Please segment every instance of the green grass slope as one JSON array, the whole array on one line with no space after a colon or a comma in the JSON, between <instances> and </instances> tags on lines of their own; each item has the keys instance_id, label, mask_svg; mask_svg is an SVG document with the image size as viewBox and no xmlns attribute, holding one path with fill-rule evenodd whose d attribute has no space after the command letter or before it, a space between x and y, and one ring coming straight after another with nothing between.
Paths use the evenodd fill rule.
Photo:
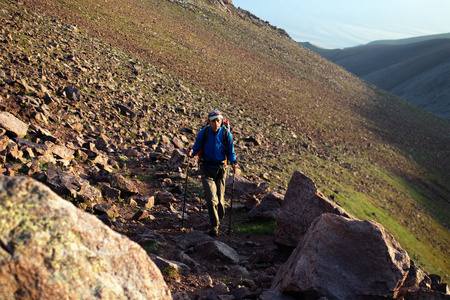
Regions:
<instances>
[{"instance_id":1,"label":"green grass slope","mask_svg":"<svg viewBox=\"0 0 450 300\"><path fill-rule=\"evenodd\" d=\"M298 169L312 178L324 194L361 219L372 219L381 223L391 232L416 262L426 270L450 279L450 198L450 158L448 146L450 142L450 124L409 103L357 78L352 74L293 41L283 31L253 18L245 11L211 0L172 1L150 0L107 0L98 1L76 0L24 0L29 9L43 11L47 16L75 26L85 32L169 73L181 80L201 95L207 94L210 101L205 110L211 107L223 108L224 113L233 116L232 122L239 127L248 126L253 135L264 142L257 148L244 149L239 153L244 169L255 174L266 172L271 173L270 182L273 187L285 187L293 171ZM5 7L11 0L0 0Z\"/></svg>"}]
</instances>

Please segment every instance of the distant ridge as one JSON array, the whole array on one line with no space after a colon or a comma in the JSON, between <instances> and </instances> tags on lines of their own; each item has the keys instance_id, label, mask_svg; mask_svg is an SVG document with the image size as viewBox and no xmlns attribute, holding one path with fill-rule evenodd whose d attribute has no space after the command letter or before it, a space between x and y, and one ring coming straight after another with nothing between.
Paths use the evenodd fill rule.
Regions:
<instances>
[{"instance_id":1,"label":"distant ridge","mask_svg":"<svg viewBox=\"0 0 450 300\"><path fill-rule=\"evenodd\" d=\"M410 44L429 40L438 39L450 39L450 33L442 33L444 34L439 34L422 36L409 38L392 40L378 40L368 43L367 45L381 44L388 45L399 45Z\"/></svg>"},{"instance_id":2,"label":"distant ridge","mask_svg":"<svg viewBox=\"0 0 450 300\"><path fill-rule=\"evenodd\" d=\"M444 119L450 120L450 79L448 75L450 70L450 33L397 40L374 41L366 45L343 49L337 49L331 50L319 48L308 43L300 43L304 46L343 67L358 76L394 94L399 96Z\"/></svg>"},{"instance_id":3,"label":"distant ridge","mask_svg":"<svg viewBox=\"0 0 450 300\"><path fill-rule=\"evenodd\" d=\"M336 51L341 49L328 49L320 47L310 43L311 42L298 42L298 44L306 48L311 50L320 55L324 56L324 54L335 51Z\"/></svg>"}]
</instances>

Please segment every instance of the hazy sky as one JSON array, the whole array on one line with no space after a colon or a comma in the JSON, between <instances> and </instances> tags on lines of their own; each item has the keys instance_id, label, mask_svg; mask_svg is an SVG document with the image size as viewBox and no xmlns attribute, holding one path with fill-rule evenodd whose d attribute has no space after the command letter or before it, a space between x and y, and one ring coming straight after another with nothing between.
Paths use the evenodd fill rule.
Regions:
<instances>
[{"instance_id":1,"label":"hazy sky","mask_svg":"<svg viewBox=\"0 0 450 300\"><path fill-rule=\"evenodd\" d=\"M354 46L377 40L398 39L450 32L450 0L303 0L233 0L233 5L249 11L261 19L287 31L291 38L299 42L308 42L324 48L340 48Z\"/></svg>"}]
</instances>

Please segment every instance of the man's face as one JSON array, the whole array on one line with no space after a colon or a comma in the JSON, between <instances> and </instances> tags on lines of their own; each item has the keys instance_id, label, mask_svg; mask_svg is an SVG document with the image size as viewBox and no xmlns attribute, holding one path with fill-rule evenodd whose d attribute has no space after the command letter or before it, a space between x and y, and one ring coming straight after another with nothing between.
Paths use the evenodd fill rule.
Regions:
<instances>
[{"instance_id":1,"label":"man's face","mask_svg":"<svg viewBox=\"0 0 450 300\"><path fill-rule=\"evenodd\" d=\"M215 119L211 121L210 120L210 125L213 132L217 132L219 129L222 123L222 118L217 118Z\"/></svg>"}]
</instances>

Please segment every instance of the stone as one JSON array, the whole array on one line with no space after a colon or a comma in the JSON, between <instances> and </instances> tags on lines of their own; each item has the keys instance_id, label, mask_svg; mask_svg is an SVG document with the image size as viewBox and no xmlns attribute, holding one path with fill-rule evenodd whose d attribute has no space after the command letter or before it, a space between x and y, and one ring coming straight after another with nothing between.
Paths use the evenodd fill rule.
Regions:
<instances>
[{"instance_id":1,"label":"stone","mask_svg":"<svg viewBox=\"0 0 450 300\"><path fill-rule=\"evenodd\" d=\"M270 188L268 184L263 182L252 182L241 176L236 174L235 178L234 189L234 198L245 198L249 195L250 196L258 196L264 194L268 192ZM228 176L226 179L226 194L230 196L233 188L233 176Z\"/></svg>"},{"instance_id":2,"label":"stone","mask_svg":"<svg viewBox=\"0 0 450 300\"><path fill-rule=\"evenodd\" d=\"M89 186L89 181L80 177L72 175L73 174L66 173L59 169L55 168L50 168L46 171L47 181L47 185L58 194L63 195L71 194L72 196L76 197L77 192L86 187Z\"/></svg>"},{"instance_id":3,"label":"stone","mask_svg":"<svg viewBox=\"0 0 450 300\"><path fill-rule=\"evenodd\" d=\"M175 250L172 254L172 259L183 263L190 267L192 269L190 270L195 269L198 267L198 263L194 261L191 257L184 252L182 251Z\"/></svg>"},{"instance_id":4,"label":"stone","mask_svg":"<svg viewBox=\"0 0 450 300\"><path fill-rule=\"evenodd\" d=\"M446 300L450 299L450 292L444 293L427 289L423 288L419 288L417 287L415 288L411 288L401 296L404 298L400 298L398 299L419 300Z\"/></svg>"},{"instance_id":5,"label":"stone","mask_svg":"<svg viewBox=\"0 0 450 300\"><path fill-rule=\"evenodd\" d=\"M62 145L54 145L50 147L50 150L53 154L62 159L73 159L75 151L66 147Z\"/></svg>"},{"instance_id":6,"label":"stone","mask_svg":"<svg viewBox=\"0 0 450 300\"><path fill-rule=\"evenodd\" d=\"M7 153L8 154L7 156L14 160L19 161L23 156L23 152L18 149L17 147L13 147L12 149L11 147Z\"/></svg>"},{"instance_id":7,"label":"stone","mask_svg":"<svg viewBox=\"0 0 450 300\"><path fill-rule=\"evenodd\" d=\"M9 138L6 136L0 136L0 151L2 151L6 149L8 147L9 143Z\"/></svg>"},{"instance_id":8,"label":"stone","mask_svg":"<svg viewBox=\"0 0 450 300\"><path fill-rule=\"evenodd\" d=\"M96 298L109 299L173 299L160 271L141 247L124 236L115 232L103 224L93 215L83 212L57 195L44 185L30 178L11 178L0 176L0 238L2 245L0 249L0 295L5 299L27 298L32 299L92 299Z\"/></svg>"},{"instance_id":9,"label":"stone","mask_svg":"<svg viewBox=\"0 0 450 300\"><path fill-rule=\"evenodd\" d=\"M410 264L410 268L406 279L405 280L404 285L403 283L402 288L417 287L418 287L420 283L424 280L427 275L424 271L417 266L415 264L411 259Z\"/></svg>"},{"instance_id":10,"label":"stone","mask_svg":"<svg viewBox=\"0 0 450 300\"><path fill-rule=\"evenodd\" d=\"M95 145L97 149L104 151L106 151L108 147L109 143L109 139L105 136L103 134L95 141Z\"/></svg>"},{"instance_id":11,"label":"stone","mask_svg":"<svg viewBox=\"0 0 450 300\"><path fill-rule=\"evenodd\" d=\"M214 240L213 238L199 231L193 231L186 234L178 236L173 239L174 241L180 249L185 250L189 248L194 247L200 244Z\"/></svg>"},{"instance_id":12,"label":"stone","mask_svg":"<svg viewBox=\"0 0 450 300\"><path fill-rule=\"evenodd\" d=\"M295 171L290 181L282 204L277 217L277 225L274 232L274 241L278 244L292 247L296 247L298 243L306 232L313 221L323 213L332 213L344 216L348 218L353 218L343 209L336 204L319 194L314 182L299 171Z\"/></svg>"},{"instance_id":13,"label":"stone","mask_svg":"<svg viewBox=\"0 0 450 300\"><path fill-rule=\"evenodd\" d=\"M149 254L152 260L158 267L161 271L162 271L169 268L175 270L178 274L182 275L186 275L190 273L190 268L186 265L180 262L172 261L153 254Z\"/></svg>"},{"instance_id":14,"label":"stone","mask_svg":"<svg viewBox=\"0 0 450 300\"><path fill-rule=\"evenodd\" d=\"M82 201L87 202L95 202L101 199L102 197L101 191L98 189L92 186L86 186L77 192L77 198Z\"/></svg>"},{"instance_id":15,"label":"stone","mask_svg":"<svg viewBox=\"0 0 450 300\"><path fill-rule=\"evenodd\" d=\"M239 262L239 256L235 250L231 247L222 242L216 240L212 240L207 242L196 245L196 250L201 252L202 254L211 259L218 259L225 262L236 264Z\"/></svg>"},{"instance_id":16,"label":"stone","mask_svg":"<svg viewBox=\"0 0 450 300\"><path fill-rule=\"evenodd\" d=\"M248 215L250 219L263 219L276 220L279 208L280 208L284 198L284 195L274 191L272 191L264 196L261 200L260 204L249 211Z\"/></svg>"},{"instance_id":17,"label":"stone","mask_svg":"<svg viewBox=\"0 0 450 300\"><path fill-rule=\"evenodd\" d=\"M186 160L186 156L183 151L179 149L175 149L172 153L171 157L169 161L169 164L172 169L176 169L180 167L182 167Z\"/></svg>"},{"instance_id":18,"label":"stone","mask_svg":"<svg viewBox=\"0 0 450 300\"><path fill-rule=\"evenodd\" d=\"M250 210L251 210L260 205L261 202L260 201L256 196L252 195L247 195L246 199L244 204L247 209Z\"/></svg>"},{"instance_id":19,"label":"stone","mask_svg":"<svg viewBox=\"0 0 450 300\"><path fill-rule=\"evenodd\" d=\"M165 191L160 191L156 193L155 198L155 203L158 204L166 204L174 202L176 202L176 199L172 193Z\"/></svg>"},{"instance_id":20,"label":"stone","mask_svg":"<svg viewBox=\"0 0 450 300\"><path fill-rule=\"evenodd\" d=\"M259 296L259 300L296 300L297 298L292 297L288 295L285 295L278 291L272 291L268 290L270 291L265 291Z\"/></svg>"},{"instance_id":21,"label":"stone","mask_svg":"<svg viewBox=\"0 0 450 300\"><path fill-rule=\"evenodd\" d=\"M35 135L44 141L49 141L53 143L57 142L58 139L49 131L46 129L40 126L33 124L30 125L30 130L32 130L37 134Z\"/></svg>"},{"instance_id":22,"label":"stone","mask_svg":"<svg viewBox=\"0 0 450 300\"><path fill-rule=\"evenodd\" d=\"M133 237L132 240L140 244L147 241L148 240L152 240L156 241L161 244L167 244L167 242L163 235L149 229L144 226L138 226L136 229L136 236Z\"/></svg>"},{"instance_id":23,"label":"stone","mask_svg":"<svg viewBox=\"0 0 450 300\"><path fill-rule=\"evenodd\" d=\"M176 148L180 149L184 149L185 147L184 143L178 138L176 137L175 136L172 140L172 142L175 146Z\"/></svg>"},{"instance_id":24,"label":"stone","mask_svg":"<svg viewBox=\"0 0 450 300\"><path fill-rule=\"evenodd\" d=\"M23 146L25 146L32 149L35 152L40 155L45 155L43 154L49 153L49 148L47 145L43 144L38 144L27 140L22 138L16 138L15 140L18 145L22 147Z\"/></svg>"},{"instance_id":25,"label":"stone","mask_svg":"<svg viewBox=\"0 0 450 300\"><path fill-rule=\"evenodd\" d=\"M408 255L382 225L371 220L363 221L348 218L330 213L322 215L315 220L299 244L292 253L287 262L279 269L270 290L276 290L285 293L301 293L329 297L329 299L352 299L373 296L396 297L398 291L405 279L410 266L410 260Z\"/></svg>"},{"instance_id":26,"label":"stone","mask_svg":"<svg viewBox=\"0 0 450 300\"><path fill-rule=\"evenodd\" d=\"M105 155L101 153L96 153L92 158L91 160L93 164L99 165L103 167L104 169L107 165L108 167L108 162L109 158Z\"/></svg>"},{"instance_id":27,"label":"stone","mask_svg":"<svg viewBox=\"0 0 450 300\"><path fill-rule=\"evenodd\" d=\"M141 220L148 218L149 214L147 210L140 210L134 214L132 218L132 220L138 221Z\"/></svg>"},{"instance_id":28,"label":"stone","mask_svg":"<svg viewBox=\"0 0 450 300\"><path fill-rule=\"evenodd\" d=\"M73 86L66 86L63 91L67 97L69 99L77 101L80 101L80 94L79 89Z\"/></svg>"},{"instance_id":29,"label":"stone","mask_svg":"<svg viewBox=\"0 0 450 300\"><path fill-rule=\"evenodd\" d=\"M27 134L28 128L28 124L27 124L16 117L12 114L8 112L4 112L0 111L0 127L4 128L6 130L7 134L11 135L12 137L16 137L23 138Z\"/></svg>"},{"instance_id":30,"label":"stone","mask_svg":"<svg viewBox=\"0 0 450 300\"><path fill-rule=\"evenodd\" d=\"M155 201L155 196L145 195L137 195L132 198L135 201L139 207L144 207L148 210L150 210L154 207Z\"/></svg>"},{"instance_id":31,"label":"stone","mask_svg":"<svg viewBox=\"0 0 450 300\"><path fill-rule=\"evenodd\" d=\"M122 192L132 194L136 194L139 192L133 181L119 174L115 173L114 173L110 175L110 182L111 186L118 189Z\"/></svg>"},{"instance_id":32,"label":"stone","mask_svg":"<svg viewBox=\"0 0 450 300\"><path fill-rule=\"evenodd\" d=\"M244 141L247 145L248 146L256 146L254 145L258 146L262 145L262 141L259 138L255 137L245 137L247 138L243 138L242 141Z\"/></svg>"},{"instance_id":33,"label":"stone","mask_svg":"<svg viewBox=\"0 0 450 300\"><path fill-rule=\"evenodd\" d=\"M119 216L118 210L117 209L115 205L105 204L107 203L102 203L100 204L95 204L93 208L94 208L94 211L98 214L105 214L111 219L113 219Z\"/></svg>"},{"instance_id":34,"label":"stone","mask_svg":"<svg viewBox=\"0 0 450 300\"><path fill-rule=\"evenodd\" d=\"M191 299L187 293L188 292L183 291L181 292L179 292L172 294L173 300L189 300Z\"/></svg>"},{"instance_id":35,"label":"stone","mask_svg":"<svg viewBox=\"0 0 450 300\"><path fill-rule=\"evenodd\" d=\"M119 199L121 195L121 191L119 189L113 188L111 187L109 183L101 182L99 184L102 190L102 191L105 195L107 197L113 200L117 200Z\"/></svg>"},{"instance_id":36,"label":"stone","mask_svg":"<svg viewBox=\"0 0 450 300\"><path fill-rule=\"evenodd\" d=\"M145 196L144 195L143 200L145 204L144 206L147 210L151 210L154 206L155 202L155 197L153 196Z\"/></svg>"}]
</instances>

